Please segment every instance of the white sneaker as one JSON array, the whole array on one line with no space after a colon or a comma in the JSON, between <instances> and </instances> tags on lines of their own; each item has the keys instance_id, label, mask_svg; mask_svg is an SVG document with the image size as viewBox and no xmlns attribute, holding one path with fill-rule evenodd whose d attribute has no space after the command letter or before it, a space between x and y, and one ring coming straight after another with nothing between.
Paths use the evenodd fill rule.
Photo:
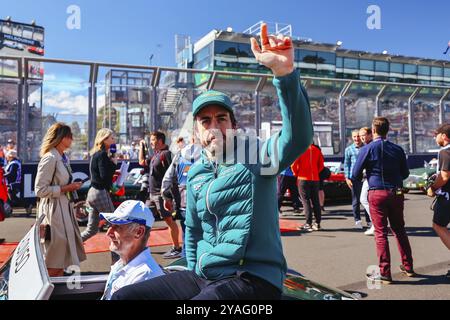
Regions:
<instances>
[{"instance_id":1,"label":"white sneaker","mask_svg":"<svg viewBox=\"0 0 450 320\"><path fill-rule=\"evenodd\" d=\"M373 225L365 232L363 233L368 236L373 236L374 234L374 230L375 230Z\"/></svg>"},{"instance_id":2,"label":"white sneaker","mask_svg":"<svg viewBox=\"0 0 450 320\"><path fill-rule=\"evenodd\" d=\"M355 228L359 229L363 229L362 221L360 220L359 220L355 222Z\"/></svg>"}]
</instances>

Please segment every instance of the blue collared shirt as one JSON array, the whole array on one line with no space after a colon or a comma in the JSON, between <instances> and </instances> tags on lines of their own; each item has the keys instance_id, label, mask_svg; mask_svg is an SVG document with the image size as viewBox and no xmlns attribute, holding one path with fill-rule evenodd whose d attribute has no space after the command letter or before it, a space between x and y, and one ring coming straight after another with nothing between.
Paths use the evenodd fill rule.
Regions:
<instances>
[{"instance_id":1,"label":"blue collared shirt","mask_svg":"<svg viewBox=\"0 0 450 320\"><path fill-rule=\"evenodd\" d=\"M123 287L141 282L159 276L164 275L163 271L153 258L150 249L148 248L143 251L126 265L123 264L122 260L117 261L111 268L111 271L109 275L102 300L110 300L114 293Z\"/></svg>"},{"instance_id":2,"label":"blue collared shirt","mask_svg":"<svg viewBox=\"0 0 450 320\"><path fill-rule=\"evenodd\" d=\"M381 138L377 138L371 143L365 146L361 149L356 163L352 172L352 179L361 181L363 177L363 171L365 168L369 185L369 188L373 190L392 189L403 186L403 180L409 176L409 171L404 150L399 146L386 140L382 140Z\"/></svg>"},{"instance_id":3,"label":"blue collared shirt","mask_svg":"<svg viewBox=\"0 0 450 320\"><path fill-rule=\"evenodd\" d=\"M345 149L344 168L344 172L346 180L347 179L351 179L352 172L355 164L357 160L358 155L361 149L362 148L357 148L355 144L351 145Z\"/></svg>"}]
</instances>

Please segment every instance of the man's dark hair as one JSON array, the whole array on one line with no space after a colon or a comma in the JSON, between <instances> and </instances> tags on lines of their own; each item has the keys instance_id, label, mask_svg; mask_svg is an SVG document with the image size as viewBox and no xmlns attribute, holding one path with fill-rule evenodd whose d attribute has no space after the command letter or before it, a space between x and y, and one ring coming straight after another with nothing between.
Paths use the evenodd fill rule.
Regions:
<instances>
[{"instance_id":1,"label":"man's dark hair","mask_svg":"<svg viewBox=\"0 0 450 320\"><path fill-rule=\"evenodd\" d=\"M389 120L387 118L383 117L375 117L372 123L375 133L383 137L386 137L388 133L390 126Z\"/></svg>"},{"instance_id":2,"label":"man's dark hair","mask_svg":"<svg viewBox=\"0 0 450 320\"><path fill-rule=\"evenodd\" d=\"M447 138L449 138L450 140L450 123L444 123L437 128L435 132L436 134L443 133L441 134L446 134Z\"/></svg>"},{"instance_id":3,"label":"man's dark hair","mask_svg":"<svg viewBox=\"0 0 450 320\"><path fill-rule=\"evenodd\" d=\"M166 140L165 134L159 131L155 131L151 132L150 136L155 136L157 140L162 140L162 141L165 145L165 138Z\"/></svg>"}]
</instances>

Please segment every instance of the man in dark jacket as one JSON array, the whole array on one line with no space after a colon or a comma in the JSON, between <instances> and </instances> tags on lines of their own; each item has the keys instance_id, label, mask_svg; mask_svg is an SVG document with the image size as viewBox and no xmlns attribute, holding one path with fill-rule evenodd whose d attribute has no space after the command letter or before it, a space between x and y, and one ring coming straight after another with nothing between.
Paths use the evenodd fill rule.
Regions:
<instances>
[{"instance_id":1,"label":"man in dark jacket","mask_svg":"<svg viewBox=\"0 0 450 320\"><path fill-rule=\"evenodd\" d=\"M145 159L142 152L140 155L140 165L145 166L149 168L149 183L150 205L155 208L157 212L169 227L173 246L168 252L163 255L164 258L169 259L179 258L181 255L182 249L179 243L179 228L171 212L170 212L164 208L164 201L161 195L161 187L163 178L172 161L172 155L168 147L165 143L165 137L164 133L157 131L150 133L150 144L153 151L153 156L149 158ZM172 189L173 193L178 191L178 187L176 186ZM141 141L141 150L144 149ZM173 195L178 197L178 194Z\"/></svg>"},{"instance_id":2,"label":"man in dark jacket","mask_svg":"<svg viewBox=\"0 0 450 320\"><path fill-rule=\"evenodd\" d=\"M399 146L387 140L387 136L389 129L389 122L387 118L380 117L373 119L372 128L374 138L373 142L363 147L360 151L352 173L352 180L360 182L363 178L363 172L365 168L369 187L369 206L373 224L375 228L375 238L379 262L380 274L367 274L368 280L388 284L392 282L388 236L388 221L397 241L402 261L400 271L410 276L414 276L412 252L408 237L405 229L404 212L404 196L402 192L403 180L409 176L409 171L404 150Z\"/></svg>"}]
</instances>

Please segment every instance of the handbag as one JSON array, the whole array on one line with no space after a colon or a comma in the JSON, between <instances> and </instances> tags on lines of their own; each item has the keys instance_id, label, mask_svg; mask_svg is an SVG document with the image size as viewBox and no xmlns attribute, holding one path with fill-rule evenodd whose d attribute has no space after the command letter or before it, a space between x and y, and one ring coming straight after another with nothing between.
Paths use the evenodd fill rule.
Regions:
<instances>
[{"instance_id":1,"label":"handbag","mask_svg":"<svg viewBox=\"0 0 450 320\"><path fill-rule=\"evenodd\" d=\"M41 233L41 238L42 238L46 241L50 241L51 239L51 226L48 224L42 224L41 227L43 226L44 230L43 231L43 236ZM55 169L52 177L51 184L52 186L53 184L57 169L57 165L55 165ZM37 203L37 212L40 208L40 201L42 201L42 200L38 198ZM40 213L38 212L36 216L40 216Z\"/></svg>"},{"instance_id":2,"label":"handbag","mask_svg":"<svg viewBox=\"0 0 450 320\"><path fill-rule=\"evenodd\" d=\"M324 167L322 171L319 174L320 181L321 180L327 180L331 175L331 171L328 167Z\"/></svg>"}]
</instances>

